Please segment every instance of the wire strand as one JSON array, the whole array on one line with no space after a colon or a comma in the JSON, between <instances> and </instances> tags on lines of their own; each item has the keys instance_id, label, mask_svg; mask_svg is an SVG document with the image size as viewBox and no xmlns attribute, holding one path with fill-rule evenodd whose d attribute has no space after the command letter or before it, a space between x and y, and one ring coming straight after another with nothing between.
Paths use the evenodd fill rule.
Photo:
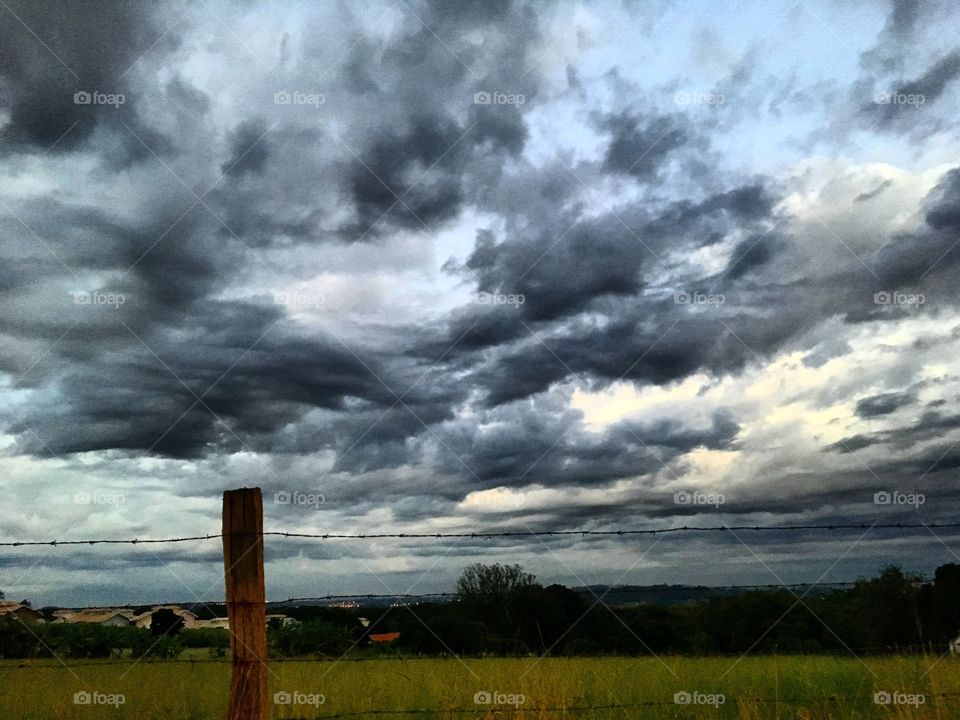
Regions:
<instances>
[{"instance_id":1,"label":"wire strand","mask_svg":"<svg viewBox=\"0 0 960 720\"><path fill-rule=\"evenodd\" d=\"M479 532L394 533L307 533L280 531L268 531L261 533L265 537L278 537L290 539L349 540L386 539L451 539L533 538L567 536L592 537L616 537L706 532L779 532L812 531L947 529L960 529L960 522L944 523L844 523L762 526L754 525L683 526L667 528L601 530L530 530ZM0 542L0 547L57 546L70 546L108 544L154 544L199 541L223 538L222 533L181 537L153 539L97 539Z\"/></svg>"}]
</instances>

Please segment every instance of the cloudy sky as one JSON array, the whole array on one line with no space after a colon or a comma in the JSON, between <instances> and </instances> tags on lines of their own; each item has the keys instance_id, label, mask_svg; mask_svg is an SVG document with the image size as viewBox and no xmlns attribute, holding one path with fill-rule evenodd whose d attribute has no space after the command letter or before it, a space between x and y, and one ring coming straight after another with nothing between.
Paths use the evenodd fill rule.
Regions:
<instances>
[{"instance_id":1,"label":"cloudy sky","mask_svg":"<svg viewBox=\"0 0 960 720\"><path fill-rule=\"evenodd\" d=\"M160 537L218 532L222 490L256 484L264 489L267 529L312 532L655 528L681 525L942 522L960 512L960 315L960 147L955 126L960 96L959 9L949 1L650 2L265 2L59 3L5 0L0 5L0 459L4 490L0 540ZM960 553L955 533L913 532L739 534L620 539L427 542L268 542L268 596L449 590L460 566L475 560L521 562L545 581L759 583L849 579L894 561L925 574ZM222 597L220 546L212 541L171 546L0 549L0 589L44 605Z\"/></svg>"}]
</instances>

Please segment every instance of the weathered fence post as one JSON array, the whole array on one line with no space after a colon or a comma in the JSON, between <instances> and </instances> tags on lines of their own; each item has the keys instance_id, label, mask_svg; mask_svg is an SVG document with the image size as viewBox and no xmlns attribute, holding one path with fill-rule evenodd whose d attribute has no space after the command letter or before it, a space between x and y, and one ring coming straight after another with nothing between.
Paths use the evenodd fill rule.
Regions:
<instances>
[{"instance_id":1,"label":"weathered fence post","mask_svg":"<svg viewBox=\"0 0 960 720\"><path fill-rule=\"evenodd\" d=\"M262 498L260 488L246 488L224 492L222 525L226 594L233 662L227 720L267 720L269 707L268 698L263 536L262 531Z\"/></svg>"}]
</instances>

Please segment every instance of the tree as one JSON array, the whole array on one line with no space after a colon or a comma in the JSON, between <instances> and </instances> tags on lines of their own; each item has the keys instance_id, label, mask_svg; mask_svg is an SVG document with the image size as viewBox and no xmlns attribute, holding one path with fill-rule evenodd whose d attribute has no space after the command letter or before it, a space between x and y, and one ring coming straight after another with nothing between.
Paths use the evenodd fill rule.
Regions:
<instances>
[{"instance_id":1,"label":"tree","mask_svg":"<svg viewBox=\"0 0 960 720\"><path fill-rule=\"evenodd\" d=\"M153 636L174 636L183 628L185 623L182 617L166 607L154 612L151 617L150 631Z\"/></svg>"},{"instance_id":2,"label":"tree","mask_svg":"<svg viewBox=\"0 0 960 720\"><path fill-rule=\"evenodd\" d=\"M960 630L960 610L957 600L960 595L960 564L947 564L936 568L934 584L928 591L929 598L927 611L929 628L929 634L928 639L940 644L948 642L955 638Z\"/></svg>"},{"instance_id":3,"label":"tree","mask_svg":"<svg viewBox=\"0 0 960 720\"><path fill-rule=\"evenodd\" d=\"M505 565L497 563L490 565L476 563L468 566L464 569L456 583L456 592L464 599L476 600L483 598L493 601L505 599L519 589L538 585L536 577L532 574L525 572L520 565Z\"/></svg>"}]
</instances>

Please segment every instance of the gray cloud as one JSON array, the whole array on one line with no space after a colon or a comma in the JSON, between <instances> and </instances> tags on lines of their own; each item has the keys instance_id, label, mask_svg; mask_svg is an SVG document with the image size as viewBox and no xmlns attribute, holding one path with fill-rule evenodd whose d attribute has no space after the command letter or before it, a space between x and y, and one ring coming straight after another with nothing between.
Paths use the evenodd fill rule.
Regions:
<instances>
[{"instance_id":1,"label":"gray cloud","mask_svg":"<svg viewBox=\"0 0 960 720\"><path fill-rule=\"evenodd\" d=\"M853 37L861 65L855 72L829 74L754 36L736 53L690 24L691 58L675 38L663 47L670 77L651 77L607 24L618 19L655 43L664 13L614 9L574 17L525 2L437 2L391 7L292 8L287 20L258 3L217 8L221 20L163 5L150 10L14 3L0 13L0 131L7 168L0 197L0 371L4 376L5 467L19 496L3 533L37 534L35 493L116 482L149 509L157 495L206 508L182 521L203 526L220 491L239 483L316 489L328 496L322 517L270 506L268 516L279 525L568 527L683 523L702 510L675 506L673 492L715 480L730 499L717 517L755 521L871 517L878 478L892 487L921 482L938 501L924 510L929 518L955 513L957 372L953 366L960 221L960 170L944 148L959 55L940 43L934 58L920 51L945 6L897 3L875 17L878 37ZM927 95L922 110L863 104L879 88ZM121 512L102 521L114 531L147 534L165 520ZM290 544L272 557L343 562L347 551ZM700 87L724 92L724 106L677 105L675 91ZM74 91L124 92L120 108L73 104ZM923 294L921 306L877 302L877 293ZM278 91L324 95L314 105L275 102ZM466 543L457 550L474 558L509 545ZM98 527L58 504L63 526ZM476 93L501 93L515 102L474 102ZM109 561L97 557L68 568L72 574ZM197 551L182 562L200 567L210 555ZM123 298L112 306L89 301L93 296ZM431 549L402 546L416 559Z\"/></svg>"}]
</instances>

